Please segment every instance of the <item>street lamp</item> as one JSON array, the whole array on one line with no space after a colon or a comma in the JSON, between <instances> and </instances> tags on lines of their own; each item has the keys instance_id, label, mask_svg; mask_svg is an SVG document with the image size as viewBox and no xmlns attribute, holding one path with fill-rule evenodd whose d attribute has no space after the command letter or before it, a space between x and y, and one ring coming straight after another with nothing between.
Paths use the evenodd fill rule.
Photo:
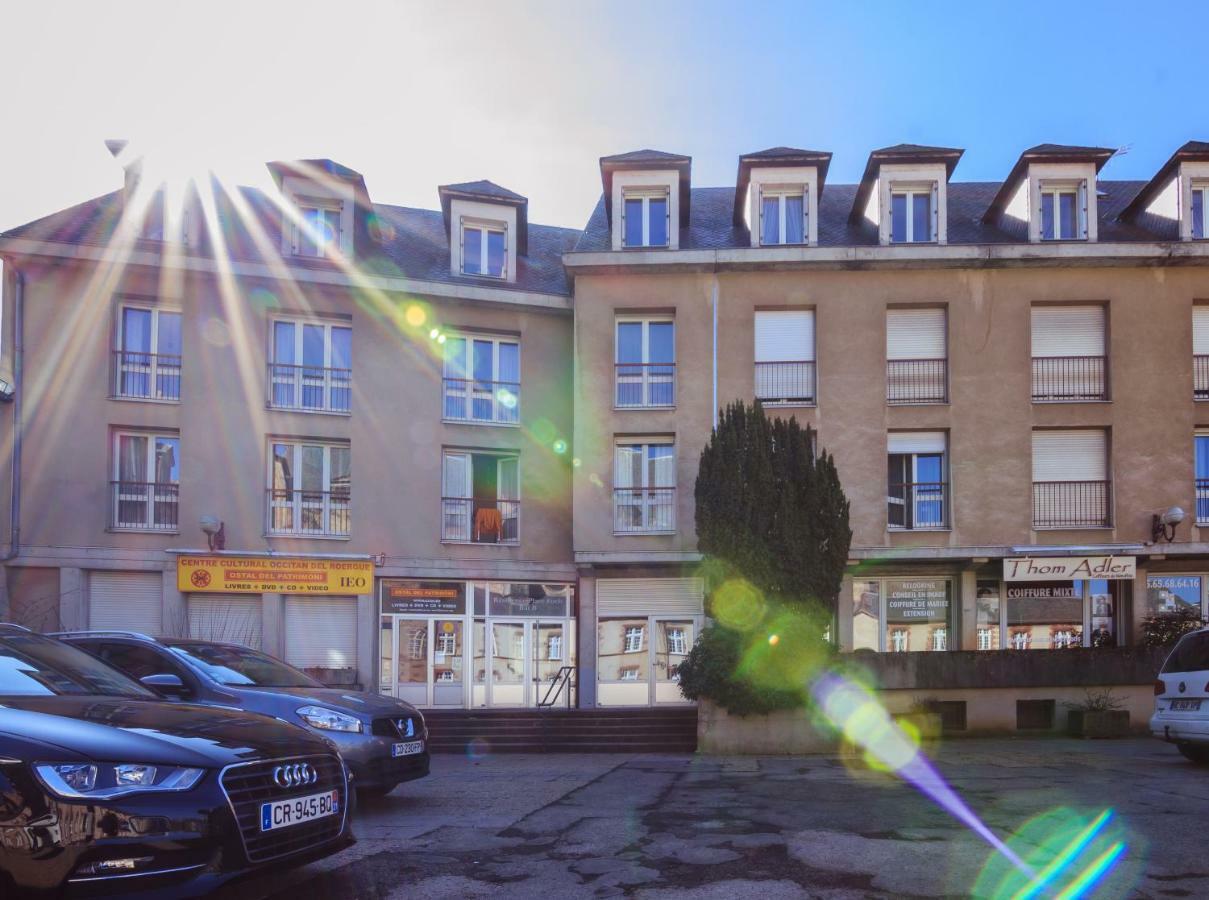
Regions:
<instances>
[{"instance_id":1,"label":"street lamp","mask_svg":"<svg viewBox=\"0 0 1209 900\"><path fill-rule=\"evenodd\" d=\"M1174 540L1176 528L1183 520L1185 515L1184 511L1179 506L1173 506L1161 514L1155 513L1152 518L1152 543L1163 541L1170 543Z\"/></svg>"}]
</instances>

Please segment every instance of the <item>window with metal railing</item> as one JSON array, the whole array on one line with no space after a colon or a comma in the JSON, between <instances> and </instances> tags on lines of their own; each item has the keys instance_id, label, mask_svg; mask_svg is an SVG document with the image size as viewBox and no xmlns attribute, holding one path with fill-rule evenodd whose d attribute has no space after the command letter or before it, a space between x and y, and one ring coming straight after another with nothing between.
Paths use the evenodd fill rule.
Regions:
<instances>
[{"instance_id":1,"label":"window with metal railing","mask_svg":"<svg viewBox=\"0 0 1209 900\"><path fill-rule=\"evenodd\" d=\"M444 342L443 383L443 417L446 421L514 425L519 423L520 383L520 353L518 340L505 338L449 335Z\"/></svg>"},{"instance_id":2,"label":"window with metal railing","mask_svg":"<svg viewBox=\"0 0 1209 900\"><path fill-rule=\"evenodd\" d=\"M1201 433L1197 433L1194 438L1195 496L1195 518L1198 525L1204 525L1209 524L1209 430Z\"/></svg>"},{"instance_id":3,"label":"window with metal railing","mask_svg":"<svg viewBox=\"0 0 1209 900\"><path fill-rule=\"evenodd\" d=\"M1056 356L1052 357L1033 357L1032 362L1032 401L1063 401L1070 402L1107 400L1106 358L1102 356Z\"/></svg>"},{"instance_id":4,"label":"window with metal railing","mask_svg":"<svg viewBox=\"0 0 1209 900\"><path fill-rule=\"evenodd\" d=\"M913 530L944 529L948 527L948 495L949 487L946 482L919 482L915 483L891 483L888 487L887 507L888 523L891 529Z\"/></svg>"},{"instance_id":5,"label":"window with metal railing","mask_svg":"<svg viewBox=\"0 0 1209 900\"><path fill-rule=\"evenodd\" d=\"M351 533L351 452L348 444L329 444L307 441L273 441L270 446L270 483L267 490L268 534L282 536L349 537Z\"/></svg>"},{"instance_id":6,"label":"window with metal railing","mask_svg":"<svg viewBox=\"0 0 1209 900\"><path fill-rule=\"evenodd\" d=\"M948 402L947 344L947 309L939 307L924 308L889 308L886 314L886 396L888 404L927 404Z\"/></svg>"},{"instance_id":7,"label":"window with metal railing","mask_svg":"<svg viewBox=\"0 0 1209 900\"><path fill-rule=\"evenodd\" d=\"M520 521L520 480L519 457L514 454L485 451L446 450L443 455L441 529L441 540L450 543L498 544L515 545L519 543Z\"/></svg>"},{"instance_id":8,"label":"window with metal railing","mask_svg":"<svg viewBox=\"0 0 1209 900\"><path fill-rule=\"evenodd\" d=\"M615 451L614 492L614 532L620 534L663 533L675 532L676 525L675 450L673 443L626 443L617 443Z\"/></svg>"},{"instance_id":9,"label":"window with metal railing","mask_svg":"<svg viewBox=\"0 0 1209 900\"><path fill-rule=\"evenodd\" d=\"M1033 527L1038 529L1053 528L1097 528L1112 526L1112 483L1108 481L1048 481L1033 483Z\"/></svg>"},{"instance_id":10,"label":"window with metal railing","mask_svg":"<svg viewBox=\"0 0 1209 900\"><path fill-rule=\"evenodd\" d=\"M1209 400L1209 354L1204 355L1198 354L1193 356L1194 396L1195 400Z\"/></svg>"},{"instance_id":11,"label":"window with metal railing","mask_svg":"<svg viewBox=\"0 0 1209 900\"><path fill-rule=\"evenodd\" d=\"M933 359L895 359L887 361L887 402L893 404L947 403L948 399L947 388L947 358Z\"/></svg>"},{"instance_id":12,"label":"window with metal railing","mask_svg":"<svg viewBox=\"0 0 1209 900\"><path fill-rule=\"evenodd\" d=\"M755 364L754 377L755 397L763 403L771 405L813 405L816 401L816 384L814 310L757 310L754 315L754 344Z\"/></svg>"},{"instance_id":13,"label":"window with metal railing","mask_svg":"<svg viewBox=\"0 0 1209 900\"><path fill-rule=\"evenodd\" d=\"M181 316L180 312L148 307L123 305L120 310L116 348L111 354L111 396L124 399L179 401L181 385Z\"/></svg>"},{"instance_id":14,"label":"window with metal railing","mask_svg":"<svg viewBox=\"0 0 1209 900\"><path fill-rule=\"evenodd\" d=\"M949 527L949 506L946 457L947 435L943 432L892 432L888 435L887 478L887 525L892 530L916 530L945 529Z\"/></svg>"},{"instance_id":15,"label":"window with metal railing","mask_svg":"<svg viewBox=\"0 0 1209 900\"><path fill-rule=\"evenodd\" d=\"M272 356L268 366L268 403L271 408L291 411L349 413L351 409L351 327L331 323L276 320L272 323Z\"/></svg>"},{"instance_id":16,"label":"window with metal railing","mask_svg":"<svg viewBox=\"0 0 1209 900\"><path fill-rule=\"evenodd\" d=\"M132 432L116 432L114 436L114 479L110 483L109 528L115 530L177 532L179 528L179 435Z\"/></svg>"},{"instance_id":17,"label":"window with metal railing","mask_svg":"<svg viewBox=\"0 0 1209 900\"><path fill-rule=\"evenodd\" d=\"M615 405L620 408L671 407L675 405L675 371L674 322L669 319L619 318L616 323L615 360Z\"/></svg>"},{"instance_id":18,"label":"window with metal railing","mask_svg":"<svg viewBox=\"0 0 1209 900\"><path fill-rule=\"evenodd\" d=\"M1107 308L1102 305L1064 306L1038 305L1031 309L1031 397L1034 402L1073 402L1102 401L1109 399L1106 333Z\"/></svg>"}]
</instances>

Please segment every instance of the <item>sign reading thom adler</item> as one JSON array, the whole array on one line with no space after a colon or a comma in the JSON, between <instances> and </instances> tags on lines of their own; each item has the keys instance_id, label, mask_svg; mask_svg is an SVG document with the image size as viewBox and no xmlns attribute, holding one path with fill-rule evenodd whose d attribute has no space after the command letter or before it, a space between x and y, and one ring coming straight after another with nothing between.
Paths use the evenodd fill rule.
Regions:
<instances>
[{"instance_id":1,"label":"sign reading thom adler","mask_svg":"<svg viewBox=\"0 0 1209 900\"><path fill-rule=\"evenodd\" d=\"M1136 575L1136 558L1127 556L1080 556L1076 557L1032 557L1004 559L1004 581L1009 582L1087 580L1096 579L1119 580L1133 579Z\"/></svg>"},{"instance_id":2,"label":"sign reading thom adler","mask_svg":"<svg viewBox=\"0 0 1209 900\"><path fill-rule=\"evenodd\" d=\"M279 557L179 556L177 562L178 589L183 593L263 593L337 595L359 595L372 593L374 578L374 563L370 560L331 560Z\"/></svg>"}]
</instances>

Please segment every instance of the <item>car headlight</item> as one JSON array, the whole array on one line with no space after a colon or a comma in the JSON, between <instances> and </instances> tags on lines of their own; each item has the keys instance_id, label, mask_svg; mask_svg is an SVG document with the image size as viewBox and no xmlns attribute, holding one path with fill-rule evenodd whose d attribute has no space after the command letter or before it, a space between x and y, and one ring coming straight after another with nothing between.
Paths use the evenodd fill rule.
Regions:
<instances>
[{"instance_id":1,"label":"car headlight","mask_svg":"<svg viewBox=\"0 0 1209 900\"><path fill-rule=\"evenodd\" d=\"M297 710L296 714L308 724L317 729L345 732L361 732L363 727L361 721L355 717L326 708L317 706L305 706Z\"/></svg>"},{"instance_id":2,"label":"car headlight","mask_svg":"<svg viewBox=\"0 0 1209 900\"><path fill-rule=\"evenodd\" d=\"M194 787L204 774L204 769L197 768L140 764L76 763L38 763L33 767L39 779L51 793L61 798L76 799L105 799L138 792L175 792L186 791Z\"/></svg>"}]
</instances>

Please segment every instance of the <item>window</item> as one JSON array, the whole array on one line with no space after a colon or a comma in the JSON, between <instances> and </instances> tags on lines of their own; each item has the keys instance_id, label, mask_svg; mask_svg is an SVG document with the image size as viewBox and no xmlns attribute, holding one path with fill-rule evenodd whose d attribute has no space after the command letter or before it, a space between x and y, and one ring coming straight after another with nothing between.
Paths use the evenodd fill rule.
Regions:
<instances>
[{"instance_id":1,"label":"window","mask_svg":"<svg viewBox=\"0 0 1209 900\"><path fill-rule=\"evenodd\" d=\"M328 203L321 201L300 200L298 209L300 220L294 223L293 251L295 255L314 258L320 258L328 255L334 247L338 247L341 234L342 205L337 202Z\"/></svg>"},{"instance_id":2,"label":"window","mask_svg":"<svg viewBox=\"0 0 1209 900\"><path fill-rule=\"evenodd\" d=\"M910 186L891 185L891 210L890 235L891 243L908 243L931 242L936 240L935 222L936 210L936 185L926 185Z\"/></svg>"},{"instance_id":3,"label":"window","mask_svg":"<svg viewBox=\"0 0 1209 900\"><path fill-rule=\"evenodd\" d=\"M988 628L979 628L977 631L977 650L990 650L994 649L996 644L995 637L996 629Z\"/></svg>"},{"instance_id":4,"label":"window","mask_svg":"<svg viewBox=\"0 0 1209 900\"><path fill-rule=\"evenodd\" d=\"M945 308L903 309L887 309L886 322L887 384L887 402L893 404L947 403L947 314Z\"/></svg>"},{"instance_id":5,"label":"window","mask_svg":"<svg viewBox=\"0 0 1209 900\"><path fill-rule=\"evenodd\" d=\"M1106 345L1106 308L1101 305L1083 306L1034 306L1031 311L1032 375L1032 398L1034 402L1078 402L1108 400Z\"/></svg>"},{"instance_id":6,"label":"window","mask_svg":"<svg viewBox=\"0 0 1209 900\"><path fill-rule=\"evenodd\" d=\"M979 580L976 584L976 608L975 622L979 650L998 650L1001 645L1001 618L1000 585L997 580Z\"/></svg>"},{"instance_id":7,"label":"window","mask_svg":"<svg viewBox=\"0 0 1209 900\"><path fill-rule=\"evenodd\" d=\"M547 639L547 659L553 661L562 661L562 634L550 634Z\"/></svg>"},{"instance_id":8,"label":"window","mask_svg":"<svg viewBox=\"0 0 1209 900\"><path fill-rule=\"evenodd\" d=\"M668 653L675 655L685 655L688 651L688 645L686 631L682 628L669 628L666 633Z\"/></svg>"},{"instance_id":9,"label":"window","mask_svg":"<svg viewBox=\"0 0 1209 900\"><path fill-rule=\"evenodd\" d=\"M1094 528L1111 526L1112 492L1108 472L1107 432L1099 429L1039 430L1033 432L1033 528Z\"/></svg>"},{"instance_id":10,"label":"window","mask_svg":"<svg viewBox=\"0 0 1209 900\"><path fill-rule=\"evenodd\" d=\"M1209 231L1206 226L1206 210L1209 205L1209 182L1193 182L1191 189L1191 234L1193 239L1201 240L1209 237Z\"/></svg>"},{"instance_id":11,"label":"window","mask_svg":"<svg viewBox=\"0 0 1209 900\"><path fill-rule=\"evenodd\" d=\"M1209 432L1198 432L1195 436L1194 441L1196 505L1196 521L1198 525L1209 524Z\"/></svg>"},{"instance_id":12,"label":"window","mask_svg":"<svg viewBox=\"0 0 1209 900\"><path fill-rule=\"evenodd\" d=\"M812 404L816 402L815 335L814 311L808 310L757 310L754 317L755 345L755 397L766 404Z\"/></svg>"},{"instance_id":13,"label":"window","mask_svg":"<svg viewBox=\"0 0 1209 900\"><path fill-rule=\"evenodd\" d=\"M944 651L948 649L947 644L947 629L942 627L933 630L931 636L931 651Z\"/></svg>"},{"instance_id":14,"label":"window","mask_svg":"<svg viewBox=\"0 0 1209 900\"><path fill-rule=\"evenodd\" d=\"M444 343L444 419L451 421L514 424L519 423L519 342L515 339L450 335Z\"/></svg>"},{"instance_id":15,"label":"window","mask_svg":"<svg viewBox=\"0 0 1209 900\"><path fill-rule=\"evenodd\" d=\"M1075 633L1069 629L1054 629L1051 633L1051 644L1054 649L1064 649L1076 646L1075 639Z\"/></svg>"},{"instance_id":16,"label":"window","mask_svg":"<svg viewBox=\"0 0 1209 900\"><path fill-rule=\"evenodd\" d=\"M461 237L462 247L462 261L461 270L463 274L505 278L507 274L506 268L507 252L507 228L501 224L470 222L463 220Z\"/></svg>"},{"instance_id":17,"label":"window","mask_svg":"<svg viewBox=\"0 0 1209 900\"><path fill-rule=\"evenodd\" d=\"M670 206L667 190L634 190L626 189L623 193L623 207L622 224L623 246L627 248L640 247L668 247L670 230Z\"/></svg>"},{"instance_id":18,"label":"window","mask_svg":"<svg viewBox=\"0 0 1209 900\"><path fill-rule=\"evenodd\" d=\"M351 528L351 450L347 444L329 444L310 442L275 442L271 444L269 499L269 534L332 537L349 537Z\"/></svg>"},{"instance_id":19,"label":"window","mask_svg":"<svg viewBox=\"0 0 1209 900\"><path fill-rule=\"evenodd\" d=\"M1209 400L1209 305L1195 305L1192 310L1194 399L1199 400Z\"/></svg>"},{"instance_id":20,"label":"window","mask_svg":"<svg viewBox=\"0 0 1209 900\"><path fill-rule=\"evenodd\" d=\"M519 543L519 456L498 453L446 450L443 457L442 514L442 540L455 543L514 544Z\"/></svg>"},{"instance_id":21,"label":"window","mask_svg":"<svg viewBox=\"0 0 1209 900\"><path fill-rule=\"evenodd\" d=\"M427 628L419 624L411 633L409 641L409 654L411 659L416 660L423 660L427 658Z\"/></svg>"},{"instance_id":22,"label":"window","mask_svg":"<svg viewBox=\"0 0 1209 900\"><path fill-rule=\"evenodd\" d=\"M639 681L641 673L639 667L633 666L626 666L619 669L620 681Z\"/></svg>"},{"instance_id":23,"label":"window","mask_svg":"<svg viewBox=\"0 0 1209 900\"><path fill-rule=\"evenodd\" d=\"M131 432L119 432L114 435L113 480L111 484L111 529L178 532L180 439L178 435Z\"/></svg>"},{"instance_id":24,"label":"window","mask_svg":"<svg viewBox=\"0 0 1209 900\"><path fill-rule=\"evenodd\" d=\"M629 653L642 651L644 642L644 636L645 630L643 626L629 626L625 628L624 639L624 652Z\"/></svg>"},{"instance_id":25,"label":"window","mask_svg":"<svg viewBox=\"0 0 1209 900\"><path fill-rule=\"evenodd\" d=\"M1089 645L1114 645L1114 593L1106 580L1081 581L1023 582L1007 583L1005 593L1005 620L1008 631L1008 648L1018 650L1064 649ZM1085 642L1084 621L1091 621L1093 642Z\"/></svg>"},{"instance_id":26,"label":"window","mask_svg":"<svg viewBox=\"0 0 1209 900\"><path fill-rule=\"evenodd\" d=\"M905 653L913 650L944 651L951 649L948 638L952 627L952 584L949 579L930 577L877 579L853 582L853 648Z\"/></svg>"},{"instance_id":27,"label":"window","mask_svg":"<svg viewBox=\"0 0 1209 900\"><path fill-rule=\"evenodd\" d=\"M807 207L804 186L764 186L761 191L760 222L761 245L805 244L807 240Z\"/></svg>"},{"instance_id":28,"label":"window","mask_svg":"<svg viewBox=\"0 0 1209 900\"><path fill-rule=\"evenodd\" d=\"M890 528L909 530L942 529L948 527L948 490L945 455L946 437L943 432L891 432L888 438L888 468L887 523Z\"/></svg>"},{"instance_id":29,"label":"window","mask_svg":"<svg viewBox=\"0 0 1209 900\"><path fill-rule=\"evenodd\" d=\"M1147 578L1147 593L1146 606L1143 615L1147 616L1189 612L1201 615L1204 607L1204 590L1205 576L1197 575L1149 574Z\"/></svg>"},{"instance_id":30,"label":"window","mask_svg":"<svg viewBox=\"0 0 1209 900\"><path fill-rule=\"evenodd\" d=\"M454 633L442 633L438 634L435 643L435 653L450 655L457 653L457 639Z\"/></svg>"},{"instance_id":31,"label":"window","mask_svg":"<svg viewBox=\"0 0 1209 900\"><path fill-rule=\"evenodd\" d=\"M890 648L892 652L907 652L909 648L909 636L906 629L898 628L890 630Z\"/></svg>"},{"instance_id":32,"label":"window","mask_svg":"<svg viewBox=\"0 0 1209 900\"><path fill-rule=\"evenodd\" d=\"M1042 240L1068 240L1083 239L1087 238L1086 223L1086 182L1080 182L1076 184L1042 184L1040 191L1041 214L1040 235Z\"/></svg>"},{"instance_id":33,"label":"window","mask_svg":"<svg viewBox=\"0 0 1209 900\"><path fill-rule=\"evenodd\" d=\"M614 532L619 533L662 533L675 531L675 447L671 442L649 443L618 443L615 449L614 482Z\"/></svg>"},{"instance_id":34,"label":"window","mask_svg":"<svg viewBox=\"0 0 1209 900\"><path fill-rule=\"evenodd\" d=\"M181 315L179 311L171 311L150 307L123 305L119 312L117 343L113 361L113 396L121 398L176 401L180 400L181 356Z\"/></svg>"},{"instance_id":35,"label":"window","mask_svg":"<svg viewBox=\"0 0 1209 900\"><path fill-rule=\"evenodd\" d=\"M617 407L671 407L675 401L675 345L674 322L669 319L627 319L616 321L615 364L616 377L615 402Z\"/></svg>"},{"instance_id":36,"label":"window","mask_svg":"<svg viewBox=\"0 0 1209 900\"><path fill-rule=\"evenodd\" d=\"M271 407L278 409L348 413L351 408L351 328L345 325L287 320L273 320L271 358L269 365Z\"/></svg>"},{"instance_id":37,"label":"window","mask_svg":"<svg viewBox=\"0 0 1209 900\"><path fill-rule=\"evenodd\" d=\"M1031 635L1026 631L1019 629L1012 629L1010 636L1010 643L1011 649L1018 650L1027 650L1031 648Z\"/></svg>"}]
</instances>

